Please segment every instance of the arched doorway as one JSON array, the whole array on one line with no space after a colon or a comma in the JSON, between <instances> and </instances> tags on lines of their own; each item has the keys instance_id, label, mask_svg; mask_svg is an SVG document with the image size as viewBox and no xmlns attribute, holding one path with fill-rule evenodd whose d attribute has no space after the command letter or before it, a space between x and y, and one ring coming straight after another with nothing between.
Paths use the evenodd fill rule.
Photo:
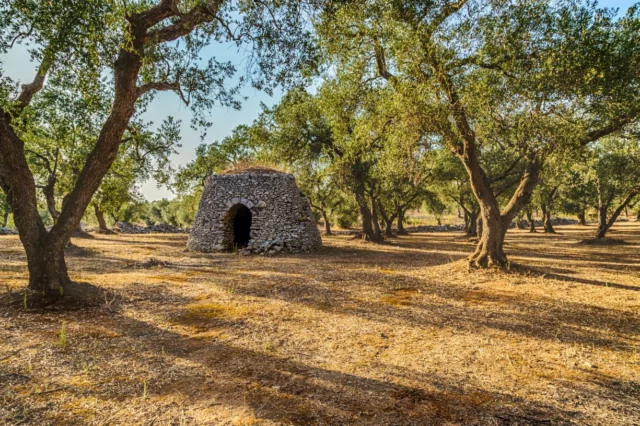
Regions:
<instances>
[{"instance_id":1,"label":"arched doorway","mask_svg":"<svg viewBox=\"0 0 640 426\"><path fill-rule=\"evenodd\" d=\"M249 208L242 204L236 204L231 207L226 216L227 240L227 248L233 250L246 247L249 244L252 219L252 214Z\"/></svg>"}]
</instances>

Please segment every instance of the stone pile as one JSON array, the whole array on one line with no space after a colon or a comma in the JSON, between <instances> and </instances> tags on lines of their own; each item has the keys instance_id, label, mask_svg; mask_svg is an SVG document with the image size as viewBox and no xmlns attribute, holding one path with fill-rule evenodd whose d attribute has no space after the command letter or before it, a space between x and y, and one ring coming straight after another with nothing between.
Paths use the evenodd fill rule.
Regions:
<instances>
[{"instance_id":1,"label":"stone pile","mask_svg":"<svg viewBox=\"0 0 640 426\"><path fill-rule=\"evenodd\" d=\"M557 225L571 225L578 224L578 220L574 219L564 218L552 218L551 221L552 225L556 226ZM534 220L534 223L536 227L540 227L544 226L543 221L541 220ZM529 224L528 220L524 220L523 222L524 226L528 228Z\"/></svg>"},{"instance_id":2,"label":"stone pile","mask_svg":"<svg viewBox=\"0 0 640 426\"><path fill-rule=\"evenodd\" d=\"M153 225L146 227L141 226L133 224L126 222L117 222L113 229L117 232L124 234L139 234L162 233L182 233L187 232L180 228L167 224L161 224Z\"/></svg>"},{"instance_id":3,"label":"stone pile","mask_svg":"<svg viewBox=\"0 0 640 426\"><path fill-rule=\"evenodd\" d=\"M299 190L292 175L269 169L248 169L235 172L216 175L208 178L188 242L189 249L204 252L237 250L243 254L258 254L295 253L317 250L321 245L321 238L316 224L313 219L309 202L305 195ZM247 241L242 248L238 246L243 231L240 226L246 226ZM239 214L242 221L238 223Z\"/></svg>"},{"instance_id":4,"label":"stone pile","mask_svg":"<svg viewBox=\"0 0 640 426\"><path fill-rule=\"evenodd\" d=\"M155 225L149 226L144 229L146 229L148 233L183 233L187 232L187 231L181 228L168 224L159 224Z\"/></svg>"},{"instance_id":5,"label":"stone pile","mask_svg":"<svg viewBox=\"0 0 640 426\"><path fill-rule=\"evenodd\" d=\"M0 235L16 235L18 234L17 230L15 230L13 229L0 227Z\"/></svg>"},{"instance_id":6,"label":"stone pile","mask_svg":"<svg viewBox=\"0 0 640 426\"><path fill-rule=\"evenodd\" d=\"M461 231L465 230L464 229L464 225L450 225L447 224L443 225L425 225L413 226L405 227L405 230L410 233L435 232Z\"/></svg>"}]
</instances>

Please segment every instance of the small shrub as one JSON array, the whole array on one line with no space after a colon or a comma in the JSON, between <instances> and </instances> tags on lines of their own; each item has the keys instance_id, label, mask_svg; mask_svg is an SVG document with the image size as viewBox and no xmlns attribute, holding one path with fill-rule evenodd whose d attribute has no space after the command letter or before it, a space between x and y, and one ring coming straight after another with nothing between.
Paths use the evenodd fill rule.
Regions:
<instances>
[{"instance_id":1,"label":"small shrub","mask_svg":"<svg viewBox=\"0 0 640 426\"><path fill-rule=\"evenodd\" d=\"M64 351L66 349L67 339L67 327L66 323L63 323L59 334L59 341L60 345Z\"/></svg>"}]
</instances>

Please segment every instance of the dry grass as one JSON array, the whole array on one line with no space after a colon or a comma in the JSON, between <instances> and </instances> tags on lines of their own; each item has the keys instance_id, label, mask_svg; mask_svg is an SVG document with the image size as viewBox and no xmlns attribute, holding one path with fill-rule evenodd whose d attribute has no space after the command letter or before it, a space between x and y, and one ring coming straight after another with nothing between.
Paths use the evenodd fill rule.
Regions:
<instances>
[{"instance_id":1,"label":"dry grass","mask_svg":"<svg viewBox=\"0 0 640 426\"><path fill-rule=\"evenodd\" d=\"M222 175L227 175L238 174L247 172L262 173L286 173L285 171L271 163L255 161L243 161L218 173Z\"/></svg>"},{"instance_id":2,"label":"dry grass","mask_svg":"<svg viewBox=\"0 0 640 426\"><path fill-rule=\"evenodd\" d=\"M186 235L98 236L77 241L68 259L72 277L109 292L102 306L73 311L20 311L0 306L0 424L213 424L236 425L291 424L447 425L464 424L640 424L640 223L619 223L611 236L628 241L625 245L579 245L594 229L575 226L559 227L557 236L509 231L507 249L514 264L509 272L469 272L463 260L473 247L457 233L424 234L394 239L391 244L378 246L338 237L327 238L321 253L286 257L247 257L230 254L200 254L184 252ZM0 280L16 294L26 282L25 258L17 237L0 237ZM60 336L64 323L67 336L64 348Z\"/></svg>"}]
</instances>

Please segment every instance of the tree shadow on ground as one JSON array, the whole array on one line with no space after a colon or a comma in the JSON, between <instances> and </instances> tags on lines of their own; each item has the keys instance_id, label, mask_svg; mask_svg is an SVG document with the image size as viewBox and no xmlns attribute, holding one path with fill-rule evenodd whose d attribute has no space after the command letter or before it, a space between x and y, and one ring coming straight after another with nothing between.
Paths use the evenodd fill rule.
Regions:
<instances>
[{"instance_id":1,"label":"tree shadow on ground","mask_svg":"<svg viewBox=\"0 0 640 426\"><path fill-rule=\"evenodd\" d=\"M511 272L541 277L546 279L550 279L564 282L568 282L580 284L584 284L602 287L619 289L631 291L640 291L640 286L636 286L620 284L613 282L608 282L586 279L569 275L567 275L574 271L568 270L560 270L565 272L563 273L558 273L552 268L547 268L543 269L518 265L518 268L512 268Z\"/></svg>"},{"instance_id":2,"label":"tree shadow on ground","mask_svg":"<svg viewBox=\"0 0 640 426\"><path fill-rule=\"evenodd\" d=\"M475 333L479 327L517 334L529 338L558 342L587 344L618 350L633 351L635 346L630 340L640 327L640 321L631 313L614 311L587 304L567 302L560 306L551 298L534 298L527 300L518 295L495 293L448 286L435 281L408 276L394 275L386 285L377 274L359 271L350 273L343 271L333 271L337 279L335 284L327 283L327 275L323 276L323 282L280 274L275 281L256 279L254 275L242 277L231 283L234 293L248 296L275 299L333 313L356 316L388 324L407 325L419 328L438 328L451 327L464 332ZM381 294L377 302L360 302L359 295L363 288L373 288ZM488 304L498 306L491 313L482 307Z\"/></svg>"},{"instance_id":3,"label":"tree shadow on ground","mask_svg":"<svg viewBox=\"0 0 640 426\"><path fill-rule=\"evenodd\" d=\"M311 366L289 359L237 347L217 341L187 337L126 316L117 318L113 323L121 335L136 340L135 349L156 352L160 344L167 355L204 366L205 372L156 388L153 379L149 387L162 394L188 391L193 403L199 400L214 400L229 406L251 407L256 417L273 421L297 424L441 425L445 422L471 424L534 424L535 422L561 424L570 422L576 413L480 389L463 389L435 376L425 377L421 388L407 386L380 379L360 376Z\"/></svg>"}]
</instances>

